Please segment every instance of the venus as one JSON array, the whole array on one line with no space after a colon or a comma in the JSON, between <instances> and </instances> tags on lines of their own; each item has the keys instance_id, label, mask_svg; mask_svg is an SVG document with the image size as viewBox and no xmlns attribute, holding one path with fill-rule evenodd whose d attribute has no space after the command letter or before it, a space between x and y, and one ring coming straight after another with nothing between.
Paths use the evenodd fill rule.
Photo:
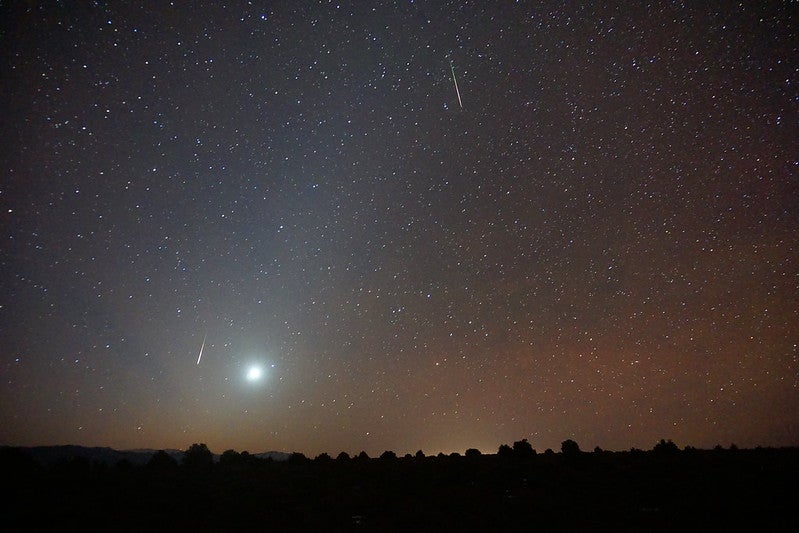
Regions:
<instances>
[{"instance_id":1,"label":"venus","mask_svg":"<svg viewBox=\"0 0 799 533\"><path fill-rule=\"evenodd\" d=\"M261 368L257 366L251 366L247 371L246 376L247 380L252 382L257 381L261 378L263 373Z\"/></svg>"}]
</instances>

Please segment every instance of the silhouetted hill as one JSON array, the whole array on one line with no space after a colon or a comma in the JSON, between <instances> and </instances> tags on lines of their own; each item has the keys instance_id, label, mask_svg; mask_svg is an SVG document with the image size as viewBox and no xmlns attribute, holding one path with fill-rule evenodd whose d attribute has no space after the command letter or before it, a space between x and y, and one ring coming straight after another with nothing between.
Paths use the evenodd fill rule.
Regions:
<instances>
[{"instance_id":1,"label":"silhouetted hill","mask_svg":"<svg viewBox=\"0 0 799 533\"><path fill-rule=\"evenodd\" d=\"M18 449L26 453L39 464L46 467L68 460L80 459L95 463L114 465L124 460L134 465L144 465L155 452L150 450L137 450L121 451L106 447L88 447L73 445L60 445L58 446L46 446L22 447ZM176 453L183 454L176 450L169 450L170 455Z\"/></svg>"},{"instance_id":2,"label":"silhouetted hill","mask_svg":"<svg viewBox=\"0 0 799 533\"><path fill-rule=\"evenodd\" d=\"M274 461L284 461L288 459L291 454L289 453L274 451L252 454L260 459L270 459Z\"/></svg>"},{"instance_id":3,"label":"silhouetted hill","mask_svg":"<svg viewBox=\"0 0 799 533\"><path fill-rule=\"evenodd\" d=\"M122 461L126 461L135 466L145 465L158 450L149 449L118 450L108 447L88 447L76 445L58 445L55 446L13 447L0 445L0 449L16 449L28 455L38 464L45 467L49 467L64 461L78 459L110 466L115 465ZM287 460L290 454L276 451L270 451L252 455L261 459L270 459L274 461L282 461ZM184 454L184 450L166 449L166 453L180 463ZM219 460L220 454L214 454L215 461Z\"/></svg>"}]
</instances>

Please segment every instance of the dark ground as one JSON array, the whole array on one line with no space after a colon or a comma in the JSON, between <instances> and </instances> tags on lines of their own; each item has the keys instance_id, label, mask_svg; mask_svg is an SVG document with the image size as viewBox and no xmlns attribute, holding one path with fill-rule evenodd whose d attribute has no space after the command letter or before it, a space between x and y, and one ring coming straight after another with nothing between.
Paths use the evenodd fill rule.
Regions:
<instances>
[{"instance_id":1,"label":"dark ground","mask_svg":"<svg viewBox=\"0 0 799 533\"><path fill-rule=\"evenodd\" d=\"M4 531L235 531L248 530L271 531L302 530L327 531L469 531L554 531L799 531L799 449L778 449L647 452L539 454L524 459L498 456L307 460L298 455L288 461L272 462L233 452L217 462L200 460L179 463L165 455L141 467L124 461L112 466L75 459L48 466L39 465L22 449L0 449L0 465L9 495L2 499L2 518Z\"/></svg>"}]
</instances>

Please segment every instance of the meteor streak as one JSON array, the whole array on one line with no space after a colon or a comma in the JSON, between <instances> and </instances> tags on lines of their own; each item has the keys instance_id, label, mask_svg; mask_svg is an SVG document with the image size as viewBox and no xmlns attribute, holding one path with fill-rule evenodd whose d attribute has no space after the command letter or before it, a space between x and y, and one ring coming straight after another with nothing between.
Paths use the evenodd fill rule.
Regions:
<instances>
[{"instance_id":1,"label":"meteor streak","mask_svg":"<svg viewBox=\"0 0 799 533\"><path fill-rule=\"evenodd\" d=\"M454 84L459 103L461 109L463 109L463 107L461 97L458 86L452 61L450 61L451 70Z\"/></svg>"},{"instance_id":2,"label":"meteor streak","mask_svg":"<svg viewBox=\"0 0 799 533\"><path fill-rule=\"evenodd\" d=\"M206 340L207 336L207 332L206 332L200 349L199 354L197 361L197 365L199 365L203 353L204 347Z\"/></svg>"}]
</instances>

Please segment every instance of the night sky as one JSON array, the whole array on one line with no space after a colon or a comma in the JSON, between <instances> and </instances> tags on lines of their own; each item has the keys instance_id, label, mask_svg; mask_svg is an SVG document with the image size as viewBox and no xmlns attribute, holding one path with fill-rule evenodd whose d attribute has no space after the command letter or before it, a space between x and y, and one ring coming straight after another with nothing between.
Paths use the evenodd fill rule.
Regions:
<instances>
[{"instance_id":1,"label":"night sky","mask_svg":"<svg viewBox=\"0 0 799 533\"><path fill-rule=\"evenodd\" d=\"M200 441L213 450L398 453L483 450L526 438L539 452L571 437L584 449L650 449L661 437L697 447L799 445L799 5L795 2L596 2L403 2L0 2L0 238L0 445L76 444L128 448L181 448Z\"/></svg>"}]
</instances>

